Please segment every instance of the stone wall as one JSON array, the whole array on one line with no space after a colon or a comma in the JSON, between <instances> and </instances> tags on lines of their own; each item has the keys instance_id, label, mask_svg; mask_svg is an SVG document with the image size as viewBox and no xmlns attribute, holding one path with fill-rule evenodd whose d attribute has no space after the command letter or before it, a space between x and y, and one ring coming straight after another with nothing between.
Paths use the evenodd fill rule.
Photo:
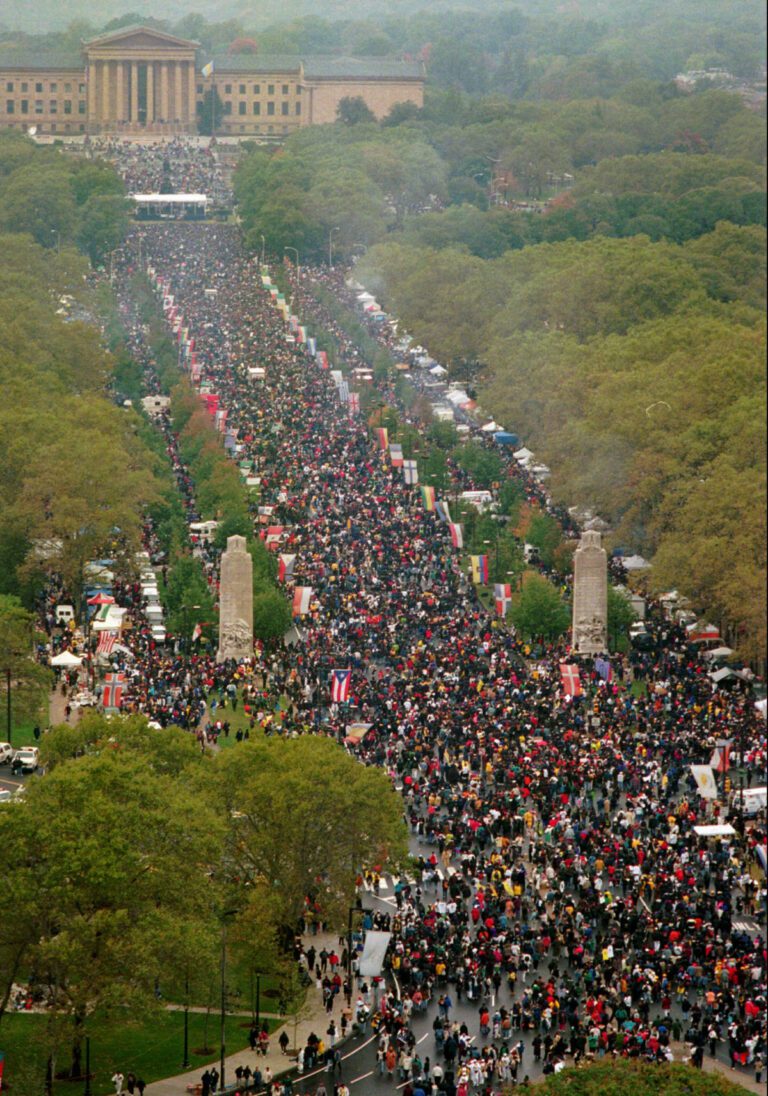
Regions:
<instances>
[{"instance_id":1,"label":"stone wall","mask_svg":"<svg viewBox=\"0 0 768 1096\"><path fill-rule=\"evenodd\" d=\"M339 102L346 97L362 97L377 119L383 118L396 103L413 102L419 107L423 106L423 82L404 80L367 80L350 78L346 80L307 81L305 101L308 105L309 118L305 119L307 124L324 124L336 121L336 112Z\"/></svg>"}]
</instances>

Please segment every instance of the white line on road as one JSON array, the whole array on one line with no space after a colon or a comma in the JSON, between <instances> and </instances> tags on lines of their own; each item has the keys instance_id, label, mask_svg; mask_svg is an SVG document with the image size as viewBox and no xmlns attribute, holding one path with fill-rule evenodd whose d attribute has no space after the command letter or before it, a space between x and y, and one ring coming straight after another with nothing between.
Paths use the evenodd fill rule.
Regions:
<instances>
[{"instance_id":1,"label":"white line on road","mask_svg":"<svg viewBox=\"0 0 768 1096\"><path fill-rule=\"evenodd\" d=\"M364 1074L349 1081L350 1086L351 1085L363 1080L373 1075L373 1071L372 1070Z\"/></svg>"}]
</instances>

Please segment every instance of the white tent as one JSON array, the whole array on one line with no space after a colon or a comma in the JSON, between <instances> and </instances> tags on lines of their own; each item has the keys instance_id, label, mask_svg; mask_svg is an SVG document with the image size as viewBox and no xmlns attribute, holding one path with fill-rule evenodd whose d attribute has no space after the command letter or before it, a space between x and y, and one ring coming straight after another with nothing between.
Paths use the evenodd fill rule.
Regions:
<instances>
[{"instance_id":1,"label":"white tent","mask_svg":"<svg viewBox=\"0 0 768 1096\"><path fill-rule=\"evenodd\" d=\"M531 460L534 455L532 451L525 447L524 447L514 453L513 455L516 461L521 464L525 464Z\"/></svg>"},{"instance_id":2,"label":"white tent","mask_svg":"<svg viewBox=\"0 0 768 1096\"><path fill-rule=\"evenodd\" d=\"M703 652L702 657L706 660L711 660L717 658L726 658L734 653L733 649L726 646L721 646L711 650Z\"/></svg>"},{"instance_id":3,"label":"white tent","mask_svg":"<svg viewBox=\"0 0 768 1096\"><path fill-rule=\"evenodd\" d=\"M484 432L496 432L502 429L493 419L488 423L484 424L480 429Z\"/></svg>"},{"instance_id":4,"label":"white tent","mask_svg":"<svg viewBox=\"0 0 768 1096\"><path fill-rule=\"evenodd\" d=\"M50 661L51 666L63 668L73 668L82 665L83 659L66 650L55 656Z\"/></svg>"},{"instance_id":5,"label":"white tent","mask_svg":"<svg viewBox=\"0 0 768 1096\"><path fill-rule=\"evenodd\" d=\"M357 300L364 303L367 302L374 301L375 299L374 295L366 291L357 294Z\"/></svg>"},{"instance_id":6,"label":"white tent","mask_svg":"<svg viewBox=\"0 0 768 1096\"><path fill-rule=\"evenodd\" d=\"M640 555L633 555L628 557L624 557L621 562L625 570L632 571L651 568L651 564Z\"/></svg>"},{"instance_id":7,"label":"white tent","mask_svg":"<svg viewBox=\"0 0 768 1096\"><path fill-rule=\"evenodd\" d=\"M443 367L438 364L430 368L429 372L434 376L443 376L447 375L447 370Z\"/></svg>"}]
</instances>

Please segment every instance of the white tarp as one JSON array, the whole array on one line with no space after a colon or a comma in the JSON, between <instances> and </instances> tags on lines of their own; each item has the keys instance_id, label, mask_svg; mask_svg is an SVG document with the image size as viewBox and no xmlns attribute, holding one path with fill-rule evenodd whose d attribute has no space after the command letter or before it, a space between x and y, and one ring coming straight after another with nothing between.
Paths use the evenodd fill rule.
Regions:
<instances>
[{"instance_id":1,"label":"white tarp","mask_svg":"<svg viewBox=\"0 0 768 1096\"><path fill-rule=\"evenodd\" d=\"M367 931L365 938L363 953L360 959L358 970L361 976L372 978L380 976L383 966L384 959L391 936L390 932L372 931Z\"/></svg>"},{"instance_id":2,"label":"white tarp","mask_svg":"<svg viewBox=\"0 0 768 1096\"><path fill-rule=\"evenodd\" d=\"M734 828L728 824L722 824L718 825L706 825L694 826L694 831L697 835L707 837L733 836L736 832Z\"/></svg>"}]
</instances>

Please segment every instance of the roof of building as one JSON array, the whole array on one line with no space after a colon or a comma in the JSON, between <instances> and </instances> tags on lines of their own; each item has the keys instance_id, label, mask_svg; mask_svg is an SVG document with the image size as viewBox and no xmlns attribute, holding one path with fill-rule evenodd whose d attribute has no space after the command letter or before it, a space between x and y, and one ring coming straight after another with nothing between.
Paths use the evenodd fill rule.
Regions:
<instances>
[{"instance_id":1,"label":"roof of building","mask_svg":"<svg viewBox=\"0 0 768 1096\"><path fill-rule=\"evenodd\" d=\"M308 79L341 79L345 77L357 79L424 79L424 68L419 62L375 58L323 57L309 57L303 59L304 73Z\"/></svg>"},{"instance_id":2,"label":"roof of building","mask_svg":"<svg viewBox=\"0 0 768 1096\"><path fill-rule=\"evenodd\" d=\"M217 54L212 58L208 57L198 61L198 68L213 60L215 74L237 73L257 75L263 73L300 73L301 58L295 55L271 55L245 54Z\"/></svg>"},{"instance_id":3,"label":"roof of building","mask_svg":"<svg viewBox=\"0 0 768 1096\"><path fill-rule=\"evenodd\" d=\"M140 33L149 35L165 41L169 41L190 47L199 47L199 42L174 35L158 28L139 23L135 23L113 29L83 41L84 46L103 44L113 40L119 41L119 39Z\"/></svg>"},{"instance_id":4,"label":"roof of building","mask_svg":"<svg viewBox=\"0 0 768 1096\"><path fill-rule=\"evenodd\" d=\"M54 52L28 53L11 50L0 51L0 69L9 70L30 70L53 71L73 70L84 71L85 64L81 54L74 52Z\"/></svg>"}]
</instances>

